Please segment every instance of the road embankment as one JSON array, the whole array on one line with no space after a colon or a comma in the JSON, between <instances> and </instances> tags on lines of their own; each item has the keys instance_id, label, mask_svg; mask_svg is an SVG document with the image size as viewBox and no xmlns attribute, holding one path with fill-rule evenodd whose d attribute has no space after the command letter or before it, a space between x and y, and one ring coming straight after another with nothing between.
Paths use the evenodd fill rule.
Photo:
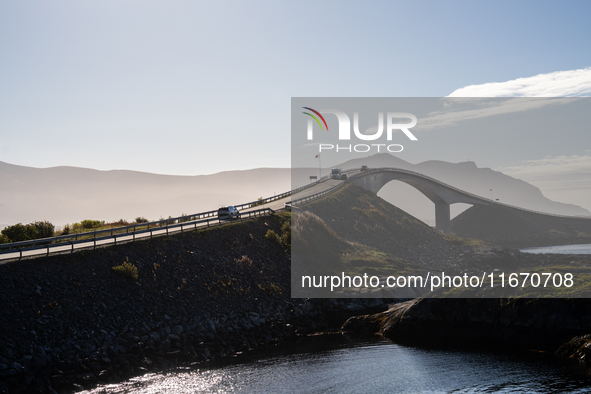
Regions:
<instances>
[{"instance_id":1,"label":"road embankment","mask_svg":"<svg viewBox=\"0 0 591 394\"><path fill-rule=\"evenodd\" d=\"M290 216L281 214L209 229L66 255L57 255L0 265L0 321L0 392L69 392L92 387L99 383L109 383L183 364L201 363L221 357L237 356L249 350L268 347L311 333L337 327L356 310L383 305L382 300L310 300L290 298L290 253L287 245L265 236L270 229L281 235L283 225ZM126 261L137 267L138 278L135 282L116 275L112 268Z\"/></svg>"}]
</instances>

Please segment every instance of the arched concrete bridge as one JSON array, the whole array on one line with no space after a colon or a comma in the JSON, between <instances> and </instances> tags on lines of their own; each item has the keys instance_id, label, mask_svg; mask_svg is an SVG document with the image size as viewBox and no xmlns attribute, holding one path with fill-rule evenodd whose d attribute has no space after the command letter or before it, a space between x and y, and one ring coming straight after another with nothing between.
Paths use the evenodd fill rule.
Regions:
<instances>
[{"instance_id":1,"label":"arched concrete bridge","mask_svg":"<svg viewBox=\"0 0 591 394\"><path fill-rule=\"evenodd\" d=\"M356 172L351 177L351 181L357 185L370 191L377 194L382 187L391 181L396 180L406 183L414 187L422 193L435 204L435 209L436 229L446 233L450 233L450 205L456 203L463 203L481 205L490 205L495 203L492 200L481 197L461 190L419 173L401 169L391 168L373 168L369 170Z\"/></svg>"}]
</instances>

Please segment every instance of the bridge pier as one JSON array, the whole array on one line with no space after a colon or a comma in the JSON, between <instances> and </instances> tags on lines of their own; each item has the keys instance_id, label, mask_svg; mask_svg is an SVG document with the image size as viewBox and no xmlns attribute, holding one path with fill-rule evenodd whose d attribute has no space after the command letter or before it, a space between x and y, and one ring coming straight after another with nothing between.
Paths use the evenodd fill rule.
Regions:
<instances>
[{"instance_id":1,"label":"bridge pier","mask_svg":"<svg viewBox=\"0 0 591 394\"><path fill-rule=\"evenodd\" d=\"M444 233L451 233L450 204L457 203L475 204L488 206L493 203L491 200L468 193L448 185L422 174L402 169L390 168L376 168L369 171L360 172L351 178L356 185L377 194L382 187L391 181L397 180L412 186L419 191L435 204L435 219L436 229Z\"/></svg>"},{"instance_id":2,"label":"bridge pier","mask_svg":"<svg viewBox=\"0 0 591 394\"><path fill-rule=\"evenodd\" d=\"M443 202L437 202L435 205L435 215L436 229L445 233L449 233L451 229L450 228L450 204Z\"/></svg>"}]
</instances>

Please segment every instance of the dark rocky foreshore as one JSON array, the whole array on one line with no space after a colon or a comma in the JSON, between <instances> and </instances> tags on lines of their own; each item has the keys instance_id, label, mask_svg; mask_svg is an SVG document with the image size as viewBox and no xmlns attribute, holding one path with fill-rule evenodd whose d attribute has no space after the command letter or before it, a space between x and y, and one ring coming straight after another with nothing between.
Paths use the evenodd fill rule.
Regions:
<instances>
[{"instance_id":1,"label":"dark rocky foreshore","mask_svg":"<svg viewBox=\"0 0 591 394\"><path fill-rule=\"evenodd\" d=\"M582 338L574 338L591 332L591 302L585 299L456 299L426 298L408 301L393 305L385 312L352 317L341 327L343 331L352 333L379 334L399 342L427 344L437 346L465 346L486 348L533 349L584 360L587 352L580 349L590 343L586 336Z\"/></svg>"},{"instance_id":2,"label":"dark rocky foreshore","mask_svg":"<svg viewBox=\"0 0 591 394\"><path fill-rule=\"evenodd\" d=\"M311 300L290 298L290 254L286 246L264 237L269 228L280 234L282 223L290 217L272 216L198 232L193 232L97 250L9 263L0 266L0 321L0 392L70 392L93 387L98 383L116 382L151 371L158 371L183 364L200 363L222 357L239 355L248 350L271 346L314 332L335 328L355 312L386 305L382 300ZM139 279L133 282L117 276L111 268L126 259L138 267Z\"/></svg>"}]
</instances>

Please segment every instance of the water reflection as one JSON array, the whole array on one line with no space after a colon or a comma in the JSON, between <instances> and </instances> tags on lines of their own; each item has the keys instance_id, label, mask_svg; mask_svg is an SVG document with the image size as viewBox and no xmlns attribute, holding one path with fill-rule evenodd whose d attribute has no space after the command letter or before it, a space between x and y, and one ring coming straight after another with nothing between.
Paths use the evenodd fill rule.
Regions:
<instances>
[{"instance_id":1,"label":"water reflection","mask_svg":"<svg viewBox=\"0 0 591 394\"><path fill-rule=\"evenodd\" d=\"M151 374L119 384L96 388L92 393L236 393L363 393L367 392L414 393L507 393L520 392L543 393L583 393L591 391L591 379L578 367L551 359L543 359L538 356L526 357L522 355L497 353L483 353L461 350L438 350L401 346L385 340L353 340L335 336L310 338L294 346L264 354L244 356L231 362L226 361L195 370L178 370L160 374Z\"/></svg>"},{"instance_id":2,"label":"water reflection","mask_svg":"<svg viewBox=\"0 0 591 394\"><path fill-rule=\"evenodd\" d=\"M575 245L565 245L542 247L536 247L521 249L521 251L526 253L541 254L591 254L591 244L579 244Z\"/></svg>"}]
</instances>

